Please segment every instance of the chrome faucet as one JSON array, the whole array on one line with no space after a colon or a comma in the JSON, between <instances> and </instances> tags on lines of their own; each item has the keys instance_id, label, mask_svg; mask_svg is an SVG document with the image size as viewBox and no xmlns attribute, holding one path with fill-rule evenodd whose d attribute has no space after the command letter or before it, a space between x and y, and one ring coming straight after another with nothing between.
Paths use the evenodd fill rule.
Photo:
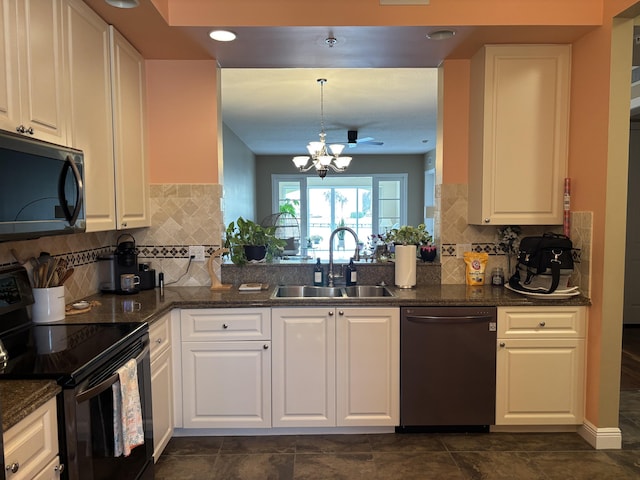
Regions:
<instances>
[{"instance_id":1,"label":"chrome faucet","mask_svg":"<svg viewBox=\"0 0 640 480\"><path fill-rule=\"evenodd\" d=\"M350 228L345 226L341 226L333 230L330 236L329 241L329 260L328 283L329 288L334 286L334 278L340 277L334 274L333 267L333 252L334 238L336 234L340 231L347 231L351 233L354 237L356 246L355 251L353 258L354 262L359 260L358 238L356 232Z\"/></svg>"}]
</instances>

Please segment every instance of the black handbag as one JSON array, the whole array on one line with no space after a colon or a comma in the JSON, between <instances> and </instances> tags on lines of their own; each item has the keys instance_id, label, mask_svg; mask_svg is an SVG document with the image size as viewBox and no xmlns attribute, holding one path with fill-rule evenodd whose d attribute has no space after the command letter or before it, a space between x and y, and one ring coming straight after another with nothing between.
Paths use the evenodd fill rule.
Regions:
<instances>
[{"instance_id":1,"label":"black handbag","mask_svg":"<svg viewBox=\"0 0 640 480\"><path fill-rule=\"evenodd\" d=\"M546 233L541 236L524 237L520 243L516 271L509 280L509 286L514 289L525 292L542 293L553 293L559 285L568 286L568 281L574 267L572 252L573 248L571 240L565 235L550 233Z\"/></svg>"}]
</instances>

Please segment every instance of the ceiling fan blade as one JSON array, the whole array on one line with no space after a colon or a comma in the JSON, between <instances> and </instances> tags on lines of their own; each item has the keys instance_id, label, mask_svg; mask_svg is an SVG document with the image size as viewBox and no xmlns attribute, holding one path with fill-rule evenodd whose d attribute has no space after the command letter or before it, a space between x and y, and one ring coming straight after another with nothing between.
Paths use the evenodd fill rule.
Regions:
<instances>
[{"instance_id":1,"label":"ceiling fan blade","mask_svg":"<svg viewBox=\"0 0 640 480\"><path fill-rule=\"evenodd\" d=\"M362 142L357 142L360 143L364 143L368 145L374 145L379 146L384 144L384 142L380 141L366 141Z\"/></svg>"},{"instance_id":2,"label":"ceiling fan blade","mask_svg":"<svg viewBox=\"0 0 640 480\"><path fill-rule=\"evenodd\" d=\"M356 139L356 143L369 143L375 139L372 137L366 137L362 138Z\"/></svg>"}]
</instances>

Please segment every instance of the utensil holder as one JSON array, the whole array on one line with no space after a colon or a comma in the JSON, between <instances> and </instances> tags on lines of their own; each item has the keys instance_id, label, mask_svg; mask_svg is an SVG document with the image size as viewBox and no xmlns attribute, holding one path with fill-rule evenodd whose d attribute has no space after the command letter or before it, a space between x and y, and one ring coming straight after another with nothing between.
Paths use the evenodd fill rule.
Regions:
<instances>
[{"instance_id":1,"label":"utensil holder","mask_svg":"<svg viewBox=\"0 0 640 480\"><path fill-rule=\"evenodd\" d=\"M34 303L32 307L32 321L36 323L45 323L58 321L65 319L65 288L63 284L62 286L47 288L33 288Z\"/></svg>"}]
</instances>

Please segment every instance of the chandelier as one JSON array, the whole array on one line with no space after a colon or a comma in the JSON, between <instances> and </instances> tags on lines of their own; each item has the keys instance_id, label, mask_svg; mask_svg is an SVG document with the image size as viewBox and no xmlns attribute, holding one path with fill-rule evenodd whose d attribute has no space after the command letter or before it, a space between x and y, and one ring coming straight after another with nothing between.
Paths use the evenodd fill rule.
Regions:
<instances>
[{"instance_id":1,"label":"chandelier","mask_svg":"<svg viewBox=\"0 0 640 480\"><path fill-rule=\"evenodd\" d=\"M308 143L307 148L310 156L295 156L292 160L300 172L307 172L314 167L321 178L325 177L329 168L335 172L344 172L348 167L352 159L350 156L340 157L341 152L345 148L344 144L332 144L327 147L325 140L326 136L324 128L323 89L327 79L321 78L316 80L320 84L321 94L321 130L319 134L320 141L312 141Z\"/></svg>"}]
</instances>

